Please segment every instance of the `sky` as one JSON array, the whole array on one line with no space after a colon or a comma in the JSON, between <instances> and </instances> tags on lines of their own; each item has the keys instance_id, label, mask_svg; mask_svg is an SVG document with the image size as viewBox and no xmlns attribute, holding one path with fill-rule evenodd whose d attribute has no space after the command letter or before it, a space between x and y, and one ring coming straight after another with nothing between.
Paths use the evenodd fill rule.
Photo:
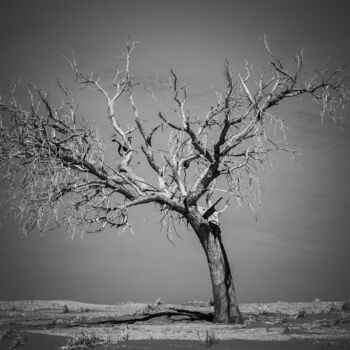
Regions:
<instances>
[{"instance_id":1,"label":"sky","mask_svg":"<svg viewBox=\"0 0 350 350\"><path fill-rule=\"evenodd\" d=\"M71 79L69 68L62 55L69 55L74 51L83 70L97 72L107 78L129 35L139 42L131 67L138 75L149 78L166 75L172 67L194 91L208 91L222 82L222 73L225 59L229 59L235 72L242 70L245 58L259 70L267 59L261 39L266 32L275 53L288 58L303 47L310 68L319 65L329 58L332 65L350 64L350 49L346 41L349 34L349 1L273 1L225 1L186 1L150 0L146 1L34 0L1 0L0 5L0 91L6 91L7 82L18 77L42 87L51 87L56 78ZM287 124L289 141L301 147L302 155L292 162L286 157L279 157L264 178L262 205L257 209L258 221L248 209L231 206L222 217L223 240L229 257L240 302L307 301L316 298L327 300L344 300L350 298L350 224L348 218L350 207L350 119L349 110L343 111L344 123L341 127L327 120L322 123L316 107L303 99L281 107L280 112ZM168 242L158 223L158 217L153 207L147 206L131 211L135 234L119 234L110 230L96 235L68 239L60 232L42 237L35 231L26 238L21 237L15 221L6 218L0 227L0 300L31 299L66 299L98 303L115 303L129 300L151 302L159 298L165 302L182 302L195 299L208 300L211 294L209 274L204 254L193 232L184 231L174 247ZM99 101L87 98L81 100L86 117L106 132L108 127ZM194 92L194 104L203 109Z\"/></svg>"}]
</instances>

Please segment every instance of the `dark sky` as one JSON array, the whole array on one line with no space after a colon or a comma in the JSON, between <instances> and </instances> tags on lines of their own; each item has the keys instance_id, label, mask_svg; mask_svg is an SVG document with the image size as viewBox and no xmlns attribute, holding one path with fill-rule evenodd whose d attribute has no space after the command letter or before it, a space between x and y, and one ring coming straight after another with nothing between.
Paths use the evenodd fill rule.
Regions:
<instances>
[{"instance_id":1,"label":"dark sky","mask_svg":"<svg viewBox=\"0 0 350 350\"><path fill-rule=\"evenodd\" d=\"M284 57L290 57L303 46L307 62L311 67L322 64L330 56L330 64L350 63L348 1L203 1L149 1L31 0L2 0L0 4L0 91L6 91L6 82L19 76L40 86L50 87L58 76L69 80L69 69L62 55L75 51L82 69L107 75L121 51L128 35L140 42L131 66L141 77L164 76L172 66L195 92L221 84L224 59L229 59L234 70L240 71L246 58L258 69L263 66L266 58L261 39L266 32L275 52ZM282 106L280 112L288 124L290 141L299 145L303 154L295 162L282 157L277 160L272 171L266 175L262 206L258 210L258 222L249 210L232 206L222 218L224 240L232 267L240 301L311 300L315 298L340 301L350 297L350 224L348 218L350 206L350 131L349 110L344 112L345 121L342 128L326 120L321 123L316 107L302 99L292 104ZM129 300L152 301L159 297L167 302L209 298L211 293L209 275L204 255L193 233L184 231L182 239L176 239L176 249L167 241L157 222L153 207L143 207L131 212L135 235L107 231L99 235L69 240L59 233L44 237L34 232L27 238L20 237L15 221L5 220L0 228L0 299L72 299L91 302L112 303ZM89 118L105 131L107 122L96 114L102 106L86 99L83 108ZM199 101L193 100L198 109L203 108Z\"/></svg>"}]
</instances>

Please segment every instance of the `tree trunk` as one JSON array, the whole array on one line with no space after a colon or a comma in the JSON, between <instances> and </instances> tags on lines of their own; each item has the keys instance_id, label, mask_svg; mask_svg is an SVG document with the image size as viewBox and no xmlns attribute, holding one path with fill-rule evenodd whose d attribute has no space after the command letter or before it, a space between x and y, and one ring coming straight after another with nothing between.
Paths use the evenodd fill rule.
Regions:
<instances>
[{"instance_id":1,"label":"tree trunk","mask_svg":"<svg viewBox=\"0 0 350 350\"><path fill-rule=\"evenodd\" d=\"M214 323L242 323L243 319L238 304L230 268L226 253L221 238L221 231L219 225L213 222L198 222L196 219L197 223L192 225L201 243L206 255L208 263L212 285L214 308Z\"/></svg>"}]
</instances>

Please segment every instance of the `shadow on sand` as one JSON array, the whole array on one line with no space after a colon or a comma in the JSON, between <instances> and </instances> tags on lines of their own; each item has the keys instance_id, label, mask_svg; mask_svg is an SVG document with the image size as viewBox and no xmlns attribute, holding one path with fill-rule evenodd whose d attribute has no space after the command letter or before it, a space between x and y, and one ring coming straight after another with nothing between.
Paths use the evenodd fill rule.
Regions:
<instances>
[{"instance_id":1,"label":"shadow on sand","mask_svg":"<svg viewBox=\"0 0 350 350\"><path fill-rule=\"evenodd\" d=\"M132 324L138 322L144 322L149 321L156 318L165 318L176 321L180 322L204 321L213 322L213 313L206 313L190 310L175 308L168 308L172 311L163 311L146 314L131 316L126 316L116 319L100 320L89 322L89 325L107 325L128 324ZM70 326L75 327L74 322Z\"/></svg>"}]
</instances>

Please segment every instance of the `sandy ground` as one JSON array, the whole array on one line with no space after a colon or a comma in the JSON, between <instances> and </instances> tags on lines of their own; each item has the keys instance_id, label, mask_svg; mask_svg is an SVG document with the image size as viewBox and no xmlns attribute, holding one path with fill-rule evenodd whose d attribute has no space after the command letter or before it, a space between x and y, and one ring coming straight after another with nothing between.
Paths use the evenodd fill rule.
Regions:
<instances>
[{"instance_id":1,"label":"sandy ground","mask_svg":"<svg viewBox=\"0 0 350 350\"><path fill-rule=\"evenodd\" d=\"M242 325L221 325L210 323L210 316L213 310L207 303L198 301L177 305L157 303L126 303L115 305L103 305L89 304L70 301L32 301L0 301L0 348L8 349L17 342L20 349L53 349L66 344L68 338L73 340L67 349L81 348L85 345L94 346L101 344L95 349L113 349L121 347L129 349L164 349L177 347L194 349L205 346L217 349L275 349L305 349L318 349L326 347L339 347L350 350L350 311L342 309L344 302L329 302L321 301L293 303L281 302L260 304L254 303L240 305L246 322Z\"/></svg>"}]
</instances>

